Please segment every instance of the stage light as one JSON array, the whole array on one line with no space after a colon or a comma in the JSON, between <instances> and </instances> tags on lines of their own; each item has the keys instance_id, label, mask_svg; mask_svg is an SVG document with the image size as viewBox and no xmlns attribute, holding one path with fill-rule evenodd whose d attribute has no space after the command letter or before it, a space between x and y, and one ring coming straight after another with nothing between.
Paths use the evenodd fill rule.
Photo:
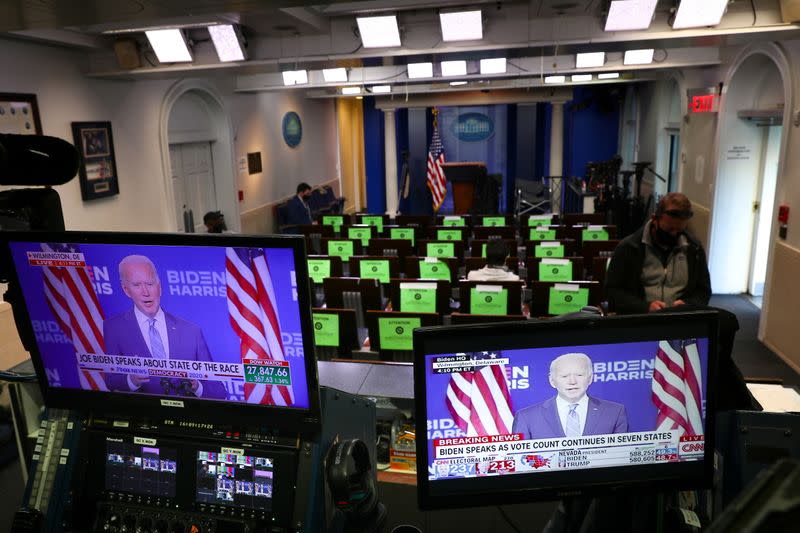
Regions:
<instances>
[{"instance_id":1,"label":"stage light","mask_svg":"<svg viewBox=\"0 0 800 533\"><path fill-rule=\"evenodd\" d=\"M182 31L178 29L163 29L161 30L149 30L145 32L148 40L160 63L190 62L193 60Z\"/></svg>"},{"instance_id":2,"label":"stage light","mask_svg":"<svg viewBox=\"0 0 800 533\"><path fill-rule=\"evenodd\" d=\"M479 9L474 11L454 12L440 13L440 21L443 41L447 42L454 41L479 40L483 38L482 27L482 13Z\"/></svg>"},{"instance_id":3,"label":"stage light","mask_svg":"<svg viewBox=\"0 0 800 533\"><path fill-rule=\"evenodd\" d=\"M618 79L620 76L620 74L616 72L612 72L614 73L602 73L598 74L598 79L604 80L607 79Z\"/></svg>"},{"instance_id":4,"label":"stage light","mask_svg":"<svg viewBox=\"0 0 800 533\"><path fill-rule=\"evenodd\" d=\"M591 74L581 74L577 75L572 75L570 80L574 83L575 82L584 82L591 81L593 78Z\"/></svg>"},{"instance_id":5,"label":"stage light","mask_svg":"<svg viewBox=\"0 0 800 533\"><path fill-rule=\"evenodd\" d=\"M287 86L305 84L309 83L308 82L307 70L296 70L294 71L283 71L282 73L284 85Z\"/></svg>"},{"instance_id":6,"label":"stage light","mask_svg":"<svg viewBox=\"0 0 800 533\"><path fill-rule=\"evenodd\" d=\"M604 30L607 31L623 31L644 30L648 29L653 20L654 12L659 0L616 0L611 2Z\"/></svg>"},{"instance_id":7,"label":"stage light","mask_svg":"<svg viewBox=\"0 0 800 533\"><path fill-rule=\"evenodd\" d=\"M653 61L654 49L641 49L639 50L629 50L625 52L623 61L624 65L638 65L651 64Z\"/></svg>"},{"instance_id":8,"label":"stage light","mask_svg":"<svg viewBox=\"0 0 800 533\"><path fill-rule=\"evenodd\" d=\"M458 60L454 61L444 61L440 63L441 68L441 72L442 76L448 77L455 76L463 76L467 74L466 61L462 60Z\"/></svg>"},{"instance_id":9,"label":"stage light","mask_svg":"<svg viewBox=\"0 0 800 533\"><path fill-rule=\"evenodd\" d=\"M391 86L389 85L375 85L377 86L372 86L370 89L373 94L383 94L390 93L391 91Z\"/></svg>"},{"instance_id":10,"label":"stage light","mask_svg":"<svg viewBox=\"0 0 800 533\"><path fill-rule=\"evenodd\" d=\"M546 76L544 79L544 83L549 84L558 84L565 83L566 79L567 78L563 75L555 75L551 76Z\"/></svg>"},{"instance_id":11,"label":"stage light","mask_svg":"<svg viewBox=\"0 0 800 533\"><path fill-rule=\"evenodd\" d=\"M507 58L503 57L498 58L480 59L480 70L481 74L485 75L490 74L502 74L506 72L506 59Z\"/></svg>"},{"instance_id":12,"label":"stage light","mask_svg":"<svg viewBox=\"0 0 800 533\"><path fill-rule=\"evenodd\" d=\"M359 87L343 87L340 92L344 95L356 95L361 94L361 88Z\"/></svg>"},{"instance_id":13,"label":"stage light","mask_svg":"<svg viewBox=\"0 0 800 533\"><path fill-rule=\"evenodd\" d=\"M396 15L387 15L385 16L363 17L357 17L356 19L363 46L365 48L375 48L396 47L401 45Z\"/></svg>"},{"instance_id":14,"label":"stage light","mask_svg":"<svg viewBox=\"0 0 800 533\"><path fill-rule=\"evenodd\" d=\"M409 79L428 78L433 77L432 63L428 62L424 62L422 63L409 63L407 66L407 71Z\"/></svg>"},{"instance_id":15,"label":"stage light","mask_svg":"<svg viewBox=\"0 0 800 533\"><path fill-rule=\"evenodd\" d=\"M694 28L699 27L715 26L720 23L728 4L728 0L681 0L672 27L676 29Z\"/></svg>"},{"instance_id":16,"label":"stage light","mask_svg":"<svg viewBox=\"0 0 800 533\"><path fill-rule=\"evenodd\" d=\"M233 25L215 25L207 27L220 61L222 62L245 61L245 53L240 34Z\"/></svg>"},{"instance_id":17,"label":"stage light","mask_svg":"<svg viewBox=\"0 0 800 533\"><path fill-rule=\"evenodd\" d=\"M324 81L328 83L332 83L347 82L348 80L347 72L346 68L334 68L330 69L322 69Z\"/></svg>"},{"instance_id":18,"label":"stage light","mask_svg":"<svg viewBox=\"0 0 800 533\"><path fill-rule=\"evenodd\" d=\"M605 62L605 52L594 52L590 53L578 53L576 56L576 68L595 68L604 66Z\"/></svg>"}]
</instances>

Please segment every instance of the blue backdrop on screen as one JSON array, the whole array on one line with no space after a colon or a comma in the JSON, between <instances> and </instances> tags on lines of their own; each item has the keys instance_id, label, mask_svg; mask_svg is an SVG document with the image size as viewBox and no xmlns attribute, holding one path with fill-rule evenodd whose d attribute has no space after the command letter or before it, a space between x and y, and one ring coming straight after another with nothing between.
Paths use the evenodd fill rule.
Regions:
<instances>
[{"instance_id":1,"label":"blue backdrop on screen","mask_svg":"<svg viewBox=\"0 0 800 533\"><path fill-rule=\"evenodd\" d=\"M506 105L439 107L439 129L444 147L445 162L486 162L488 172L500 174L505 178L508 172L507 162L508 152L508 137L507 133L508 109ZM448 184L447 194L439 213L453 213L452 187ZM504 186L500 193L499 210L504 213L506 209L505 179Z\"/></svg>"},{"instance_id":2,"label":"blue backdrop on screen","mask_svg":"<svg viewBox=\"0 0 800 533\"><path fill-rule=\"evenodd\" d=\"M119 260L130 254L146 255L156 267L161 285L160 306L167 312L195 324L201 329L214 362L241 363L240 340L231 325L226 288L226 249L222 247L115 245L83 244L79 247L85 258L89 275L105 320L132 308L132 300L123 292L118 271ZM28 265L25 253L43 250L37 243L12 243L16 267L36 338L50 384L54 386L80 389L75 360L75 349L70 339L62 332L46 299L43 267ZM296 407L308 407L308 401L304 356L293 254L291 249L269 249L264 250L273 286L285 358L289 362ZM230 399L241 401L242 391L236 391Z\"/></svg>"}]
</instances>

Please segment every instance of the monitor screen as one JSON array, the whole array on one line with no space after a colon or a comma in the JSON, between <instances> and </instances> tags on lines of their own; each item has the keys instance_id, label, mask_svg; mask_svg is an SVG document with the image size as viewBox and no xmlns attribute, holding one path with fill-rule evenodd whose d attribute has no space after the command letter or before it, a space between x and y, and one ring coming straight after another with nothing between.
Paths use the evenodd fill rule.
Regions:
<instances>
[{"instance_id":1,"label":"monitor screen","mask_svg":"<svg viewBox=\"0 0 800 533\"><path fill-rule=\"evenodd\" d=\"M202 450L197 452L196 503L227 505L255 510L272 511L274 462L272 458L266 457L246 455L244 450L223 448L220 452Z\"/></svg>"},{"instance_id":2,"label":"monitor screen","mask_svg":"<svg viewBox=\"0 0 800 533\"><path fill-rule=\"evenodd\" d=\"M618 486L644 485L698 487L710 482L712 450L712 411L716 318L713 312L545 321L471 327L424 328L414 333L417 417L418 488L422 508L453 507L552 498Z\"/></svg>"},{"instance_id":3,"label":"monitor screen","mask_svg":"<svg viewBox=\"0 0 800 533\"><path fill-rule=\"evenodd\" d=\"M51 399L89 399L89 408L102 409L107 404L96 401L101 397L134 414L144 400L175 409L198 405L207 417L226 420L225 406L265 407L295 412L305 417L318 413L317 385L310 328L310 314L306 265L301 238L93 233L21 234L5 237L22 302L26 312L20 328L26 328L34 342L32 358L48 395Z\"/></svg>"},{"instance_id":4,"label":"monitor screen","mask_svg":"<svg viewBox=\"0 0 800 533\"><path fill-rule=\"evenodd\" d=\"M105 490L114 491L154 497L174 498L176 491L177 467L177 450L173 448L166 448L155 446L148 446L129 442L122 438L114 438L108 437L106 443Z\"/></svg>"}]
</instances>

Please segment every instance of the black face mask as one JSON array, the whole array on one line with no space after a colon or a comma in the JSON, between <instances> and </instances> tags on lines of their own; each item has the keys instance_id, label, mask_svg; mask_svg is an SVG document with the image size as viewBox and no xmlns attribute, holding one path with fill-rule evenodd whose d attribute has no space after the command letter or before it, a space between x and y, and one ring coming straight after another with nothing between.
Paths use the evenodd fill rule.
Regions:
<instances>
[{"instance_id":1,"label":"black face mask","mask_svg":"<svg viewBox=\"0 0 800 533\"><path fill-rule=\"evenodd\" d=\"M668 247L673 247L677 245L679 240L680 234L676 235L673 235L663 230L656 225L655 233L657 241L662 245Z\"/></svg>"}]
</instances>

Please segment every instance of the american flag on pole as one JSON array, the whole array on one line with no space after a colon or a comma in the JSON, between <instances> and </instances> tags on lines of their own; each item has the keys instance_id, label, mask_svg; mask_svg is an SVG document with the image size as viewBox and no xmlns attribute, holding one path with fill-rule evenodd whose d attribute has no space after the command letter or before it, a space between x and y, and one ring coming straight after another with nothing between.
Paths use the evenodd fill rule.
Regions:
<instances>
[{"instance_id":1,"label":"american flag on pole","mask_svg":"<svg viewBox=\"0 0 800 533\"><path fill-rule=\"evenodd\" d=\"M48 266L43 268L44 282L44 293L47 304L64 334L71 339L76 353L87 354L105 354L103 331L104 314L85 267L64 267ZM79 370L78 375L82 389L108 391L102 372L91 370ZM41 247L43 252L80 253L79 247L73 244L53 243L42 243Z\"/></svg>"},{"instance_id":2,"label":"american flag on pole","mask_svg":"<svg viewBox=\"0 0 800 533\"><path fill-rule=\"evenodd\" d=\"M277 302L264 249L254 248L226 248L226 275L228 307L231 325L240 339L240 359L258 359L276 361L285 361L281 332L277 309ZM287 406L295 404L292 386L245 383L244 388L246 403Z\"/></svg>"},{"instance_id":3,"label":"american flag on pole","mask_svg":"<svg viewBox=\"0 0 800 533\"><path fill-rule=\"evenodd\" d=\"M658 410L657 417L657 430L678 430L680 435L704 435L702 414L701 367L696 339L683 340L659 341L652 381L652 399Z\"/></svg>"},{"instance_id":4,"label":"american flag on pole","mask_svg":"<svg viewBox=\"0 0 800 533\"><path fill-rule=\"evenodd\" d=\"M433 134L427 157L427 185L431 192L432 196L434 211L438 211L446 195L446 180L441 166L445 161L442 143L438 128L438 122L436 118L436 110L434 110Z\"/></svg>"},{"instance_id":5,"label":"american flag on pole","mask_svg":"<svg viewBox=\"0 0 800 533\"><path fill-rule=\"evenodd\" d=\"M497 358L498 354L494 352L477 352L468 354L476 366L477 370L460 372L452 374L447 388L445 401L456 425L468 436L479 436L505 434L511 433L513 418L510 395L506 378L505 365L486 365L478 366L481 362Z\"/></svg>"}]
</instances>

